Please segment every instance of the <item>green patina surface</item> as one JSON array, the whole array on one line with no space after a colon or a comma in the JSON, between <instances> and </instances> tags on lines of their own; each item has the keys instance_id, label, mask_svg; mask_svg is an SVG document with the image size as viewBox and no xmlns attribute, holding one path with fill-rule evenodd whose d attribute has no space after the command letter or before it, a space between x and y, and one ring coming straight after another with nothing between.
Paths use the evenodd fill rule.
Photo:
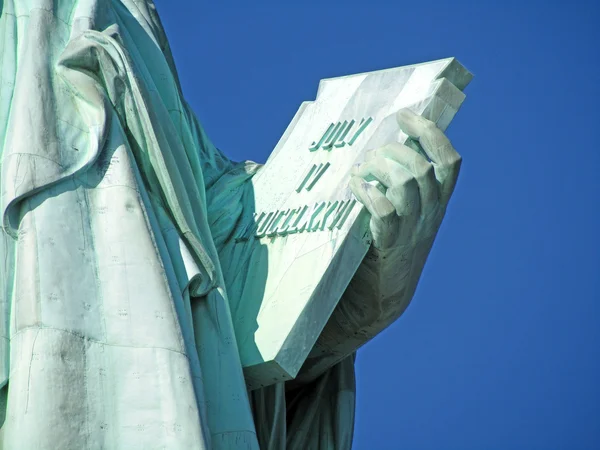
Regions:
<instances>
[{"instance_id":1,"label":"green patina surface","mask_svg":"<svg viewBox=\"0 0 600 450\"><path fill-rule=\"evenodd\" d=\"M390 106L387 94L377 97L377 79L401 75L396 94L400 95L408 75L421 68L427 90L417 100L419 111L445 129L464 98L461 90L471 77L454 59L360 75L372 109L351 118L334 100L338 113L320 121L298 139L304 160L290 168L291 154L278 159L279 146L265 166L251 162L233 163L211 143L182 94L169 46L152 0L7 0L0 3L0 212L2 220L0 251L0 447L7 450L104 449L350 449L354 417L354 355L357 349L396 319L408 306L456 180L460 160L441 132L413 112L379 117L369 112ZM369 141L384 146L350 174L349 154L362 152ZM396 141L399 124L406 136L418 142L428 161ZM323 91L340 85L340 93L352 77L323 81ZM427 186L416 169L431 171ZM383 143L374 133L386 132Z\"/></svg>"}]
</instances>

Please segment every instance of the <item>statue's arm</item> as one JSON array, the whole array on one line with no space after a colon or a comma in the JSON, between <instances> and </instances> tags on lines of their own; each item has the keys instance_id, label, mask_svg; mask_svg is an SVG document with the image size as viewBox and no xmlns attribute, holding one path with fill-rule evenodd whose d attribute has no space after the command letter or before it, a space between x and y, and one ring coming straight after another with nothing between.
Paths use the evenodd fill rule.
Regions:
<instances>
[{"instance_id":1,"label":"statue's arm","mask_svg":"<svg viewBox=\"0 0 600 450\"><path fill-rule=\"evenodd\" d=\"M364 163L356 167L351 182L351 189L371 214L370 227L373 237L372 245L321 334L298 377L298 381L312 379L355 351L396 320L405 310L412 299L424 266L455 186L461 163L461 158L442 131L431 122L404 109L398 115L398 122L405 133L419 141L427 156L421 155L409 147L396 143L368 152ZM368 182L373 180L380 182L379 188Z\"/></svg>"},{"instance_id":2,"label":"statue's arm","mask_svg":"<svg viewBox=\"0 0 600 450\"><path fill-rule=\"evenodd\" d=\"M373 243L323 330L297 378L300 383L314 379L350 355L396 320L405 310L412 299L426 260L444 215L457 178L461 160L442 131L429 121L408 111L399 114L400 127L409 135L420 142L428 158L401 144L396 143L368 152L365 163L357 167L351 181L351 187L358 200L362 202L371 214L370 228L373 236ZM235 302L240 297L243 286L236 278L236 273L253 271L247 264L249 256L234 250L233 237L245 208L253 207L251 178L260 170L260 165L251 162L233 163L209 142L199 124L197 124L197 140L200 144L206 188L209 221L215 244L219 252L230 299ZM378 180L381 186L377 187L367 181Z\"/></svg>"},{"instance_id":3,"label":"statue's arm","mask_svg":"<svg viewBox=\"0 0 600 450\"><path fill-rule=\"evenodd\" d=\"M298 381L306 381L316 377L349 355L353 353L399 318L406 309L412 299L423 268L423 264L434 238L430 238L415 250L408 249L398 260L392 261L391 256L372 247L369 251L343 295L314 346L298 377ZM421 254L415 255L415 251Z\"/></svg>"}]
</instances>

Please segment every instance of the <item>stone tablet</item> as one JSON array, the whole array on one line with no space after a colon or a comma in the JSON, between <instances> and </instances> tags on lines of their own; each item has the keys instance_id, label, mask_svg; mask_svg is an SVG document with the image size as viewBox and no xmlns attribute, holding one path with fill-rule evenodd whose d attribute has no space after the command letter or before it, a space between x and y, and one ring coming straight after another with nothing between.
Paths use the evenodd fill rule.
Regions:
<instances>
[{"instance_id":1,"label":"stone tablet","mask_svg":"<svg viewBox=\"0 0 600 450\"><path fill-rule=\"evenodd\" d=\"M472 78L471 74L453 58L420 64L322 80L315 101L303 103L263 168L253 179L256 212L239 231L235 241L240 245L266 245L268 260L268 276L255 282L265 284L258 289L244 289L245 292L265 292L262 298L242 297L236 316L246 316L244 321L233 320L248 387L254 388L295 377L366 253L371 241L368 226L368 213L354 197L348 186L352 165L362 161L365 151L394 142L406 143L420 152L419 146L400 131L394 114L402 108L409 108L429 119L445 130L465 98L462 90ZM254 329L246 329L247 315L253 315ZM249 333L254 333L254 339L248 338Z\"/></svg>"}]
</instances>

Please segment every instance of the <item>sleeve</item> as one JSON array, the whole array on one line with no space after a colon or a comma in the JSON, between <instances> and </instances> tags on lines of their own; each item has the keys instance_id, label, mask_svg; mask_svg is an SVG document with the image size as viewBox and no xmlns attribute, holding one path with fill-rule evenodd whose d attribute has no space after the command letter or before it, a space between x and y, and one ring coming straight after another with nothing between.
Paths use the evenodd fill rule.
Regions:
<instances>
[{"instance_id":1,"label":"sleeve","mask_svg":"<svg viewBox=\"0 0 600 450\"><path fill-rule=\"evenodd\" d=\"M295 385L310 382L344 359L351 355L401 316L408 306L414 294L423 266L413 261L426 261L426 255L422 256L410 253L419 251L428 253L434 240L434 236L424 245L416 249L410 249L403 253L392 256L373 247L369 251L333 312L294 382ZM397 283L399 279L411 280L407 283ZM400 258L397 261L391 258Z\"/></svg>"},{"instance_id":2,"label":"sleeve","mask_svg":"<svg viewBox=\"0 0 600 450\"><path fill-rule=\"evenodd\" d=\"M195 142L200 151L200 164L206 192L207 210L207 217L213 240L223 263L228 261L223 258L224 248L233 235L245 209L254 207L253 202L247 200L253 198L251 178L262 166L251 161L237 162L232 161L224 155L222 151L215 147L206 134L202 126L190 108L186 105L192 135ZM228 267L224 267L224 272L228 272Z\"/></svg>"}]
</instances>

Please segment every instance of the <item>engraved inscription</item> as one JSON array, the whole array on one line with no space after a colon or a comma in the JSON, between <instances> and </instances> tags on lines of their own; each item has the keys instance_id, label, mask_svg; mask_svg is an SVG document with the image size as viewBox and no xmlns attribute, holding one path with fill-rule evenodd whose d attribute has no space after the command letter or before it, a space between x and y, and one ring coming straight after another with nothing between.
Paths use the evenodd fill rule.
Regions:
<instances>
[{"instance_id":1,"label":"engraved inscription","mask_svg":"<svg viewBox=\"0 0 600 450\"><path fill-rule=\"evenodd\" d=\"M306 205L297 208L267 212L255 213L253 221L235 238L236 242L246 241L253 237L258 238L284 236L297 233L341 229L356 204L356 200L347 200L343 201L318 202L310 206Z\"/></svg>"},{"instance_id":2,"label":"engraved inscription","mask_svg":"<svg viewBox=\"0 0 600 450\"><path fill-rule=\"evenodd\" d=\"M357 124L355 120L333 123L330 124L318 141L314 141L309 148L309 151L313 152L321 149L326 151L330 151L334 148L340 148L346 145L352 145L358 138L366 128L374 119L371 117L361 119L360 123Z\"/></svg>"},{"instance_id":3,"label":"engraved inscription","mask_svg":"<svg viewBox=\"0 0 600 450\"><path fill-rule=\"evenodd\" d=\"M297 193L301 192L305 188L308 192L312 189L319 180L330 166L329 161L325 164L318 164L320 165L313 164L313 165L301 183L296 190Z\"/></svg>"}]
</instances>

